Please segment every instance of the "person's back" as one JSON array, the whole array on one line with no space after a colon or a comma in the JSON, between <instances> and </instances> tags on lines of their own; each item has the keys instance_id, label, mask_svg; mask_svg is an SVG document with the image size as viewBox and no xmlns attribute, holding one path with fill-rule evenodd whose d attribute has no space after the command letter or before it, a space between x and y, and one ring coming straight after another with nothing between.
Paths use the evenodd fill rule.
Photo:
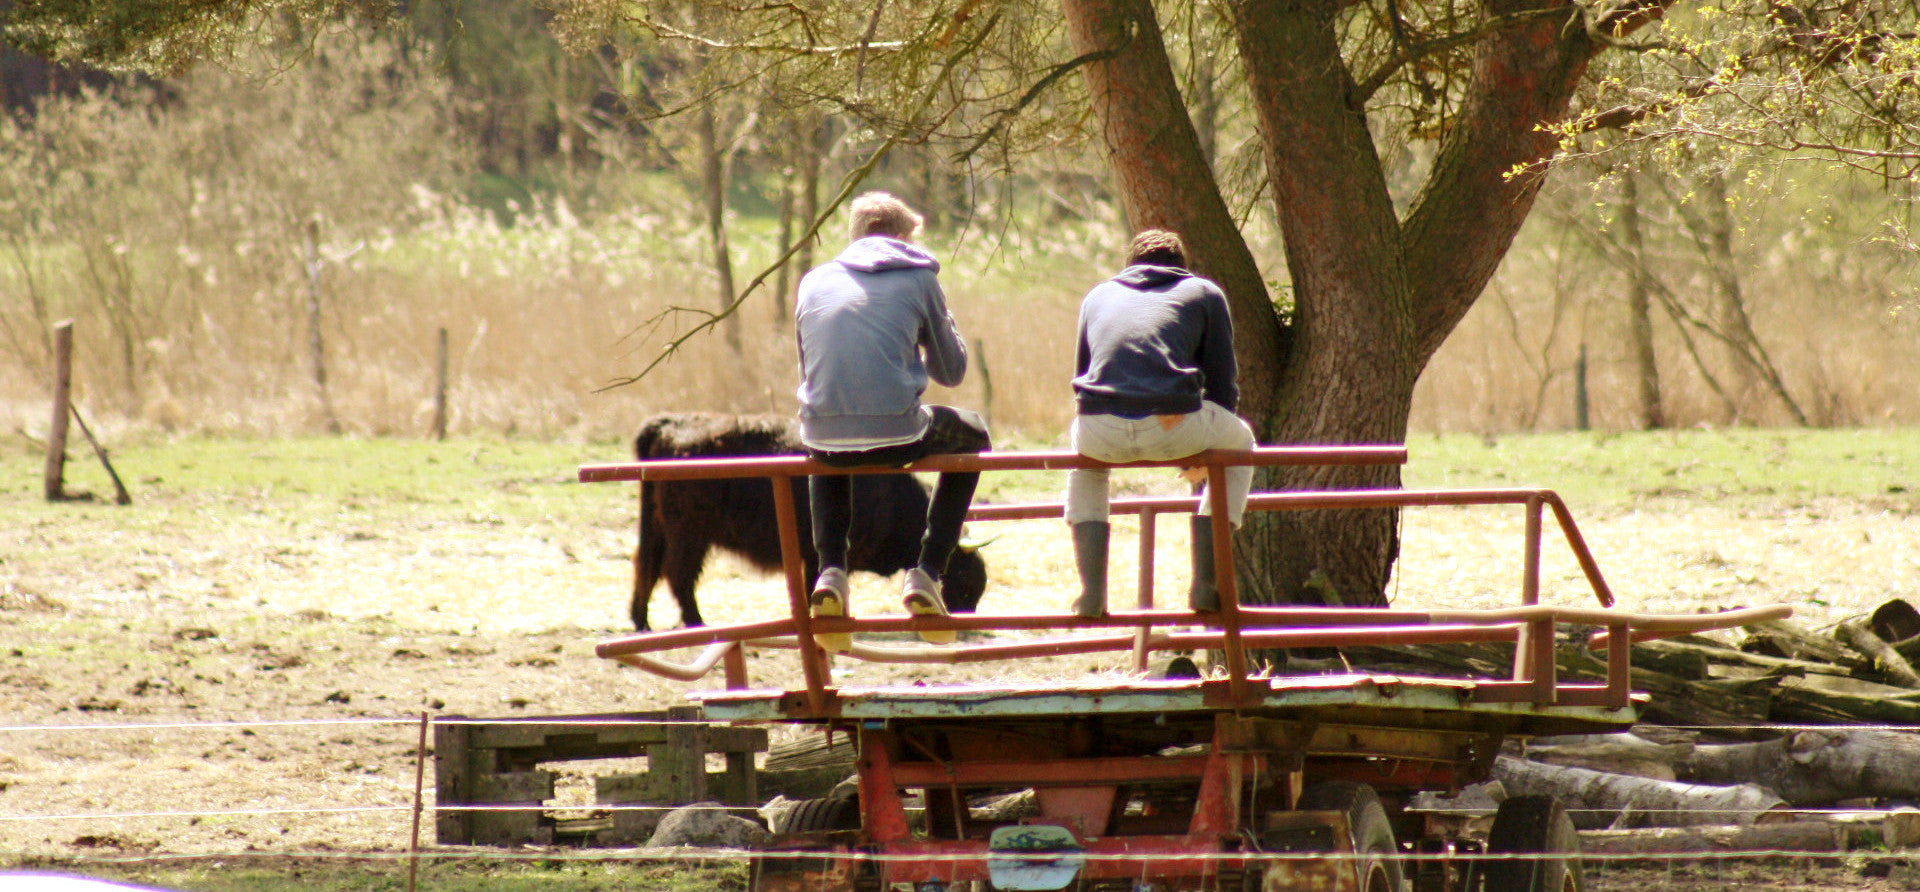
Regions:
<instances>
[{"instance_id":1,"label":"person's back","mask_svg":"<svg viewBox=\"0 0 1920 892\"><path fill-rule=\"evenodd\" d=\"M1179 459L1210 449L1248 449L1256 443L1250 427L1233 414L1238 395L1231 321L1224 293L1215 284L1186 270L1185 247L1176 234L1146 229L1129 246L1128 266L1118 275L1092 289L1083 300L1079 316L1074 387L1078 407L1070 438L1077 453L1106 462ZM1110 532L1107 469L1071 471L1066 496L1066 519L1072 530L1082 591L1073 608L1080 616L1097 617L1106 613L1106 567ZM1188 601L1195 610L1218 609L1212 574L1212 530L1204 498L1192 524L1194 575ZM1253 474L1249 467L1228 469L1228 498L1231 523L1239 526Z\"/></svg>"},{"instance_id":2,"label":"person's back","mask_svg":"<svg viewBox=\"0 0 1920 892\"><path fill-rule=\"evenodd\" d=\"M857 239L838 258L811 271L802 279L795 315L796 332L801 348L801 383L799 391L803 443L823 449L869 448L909 441L924 432L924 421L919 417L920 397L931 380L952 387L965 377L967 358L937 282L938 261L926 251L894 238L875 235Z\"/></svg>"},{"instance_id":3,"label":"person's back","mask_svg":"<svg viewBox=\"0 0 1920 892\"><path fill-rule=\"evenodd\" d=\"M1238 403L1231 323L1224 296L1215 285L1178 267L1137 264L1090 291L1081 304L1077 368L1073 384L1080 414L1109 414L1138 417L1198 412L1204 398L1231 410Z\"/></svg>"},{"instance_id":4,"label":"person's back","mask_svg":"<svg viewBox=\"0 0 1920 892\"><path fill-rule=\"evenodd\" d=\"M983 451L991 446L984 422L975 413L944 406L922 406L920 399L930 379L951 387L961 383L968 363L965 348L937 280L939 265L932 255L908 242L918 231L922 218L891 195L869 192L850 204L854 241L838 258L809 272L801 281L795 314L801 378L798 393L802 441L815 461L837 468L900 466L931 454ZM942 616L947 613L940 584L979 479L978 473L941 473L932 496L917 565L907 570L902 600L911 614ZM808 477L813 539L821 567L809 600L815 617L847 616L849 592L847 551L851 509L849 478L841 474ZM816 636L829 651L845 651L852 645L845 634ZM924 631L922 637L935 642L952 640L952 631Z\"/></svg>"}]
</instances>

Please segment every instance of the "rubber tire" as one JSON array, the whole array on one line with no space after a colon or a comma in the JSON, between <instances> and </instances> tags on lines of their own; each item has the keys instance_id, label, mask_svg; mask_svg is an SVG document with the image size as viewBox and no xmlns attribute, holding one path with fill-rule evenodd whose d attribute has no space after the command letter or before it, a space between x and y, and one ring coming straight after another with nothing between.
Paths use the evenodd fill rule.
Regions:
<instances>
[{"instance_id":1,"label":"rubber tire","mask_svg":"<svg viewBox=\"0 0 1920 892\"><path fill-rule=\"evenodd\" d=\"M1402 863L1395 857L1400 853L1390 820L1375 791L1368 785L1346 781L1320 781L1303 790L1295 808L1302 811L1343 811L1347 815L1354 850L1360 857L1354 862L1361 892L1399 892L1403 888Z\"/></svg>"},{"instance_id":2,"label":"rubber tire","mask_svg":"<svg viewBox=\"0 0 1920 892\"><path fill-rule=\"evenodd\" d=\"M803 800L797 803L788 815L783 832L790 833L860 829L860 815L857 800L842 798L819 798Z\"/></svg>"},{"instance_id":3,"label":"rubber tire","mask_svg":"<svg viewBox=\"0 0 1920 892\"><path fill-rule=\"evenodd\" d=\"M1487 861L1482 872L1485 878L1484 892L1584 892L1578 833L1561 803L1552 796L1530 795L1507 798L1497 809L1488 840L1488 854L1520 854L1533 853L1571 856L1527 861Z\"/></svg>"},{"instance_id":4,"label":"rubber tire","mask_svg":"<svg viewBox=\"0 0 1920 892\"><path fill-rule=\"evenodd\" d=\"M857 799L830 797L798 801L789 813L782 832L787 834L856 829L860 828L860 813ZM748 891L758 892L772 885L783 888L790 888L791 876L785 877L771 885L761 878L767 862L757 856L749 860ZM869 873L860 873L845 884L819 885L820 892L859 892L863 889L873 887Z\"/></svg>"}]
</instances>

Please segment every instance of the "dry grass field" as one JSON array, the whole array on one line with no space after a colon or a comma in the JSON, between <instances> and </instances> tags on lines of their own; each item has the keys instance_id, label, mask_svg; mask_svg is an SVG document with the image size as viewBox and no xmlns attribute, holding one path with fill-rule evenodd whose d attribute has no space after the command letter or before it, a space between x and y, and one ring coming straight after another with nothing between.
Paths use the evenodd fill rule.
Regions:
<instances>
[{"instance_id":1,"label":"dry grass field","mask_svg":"<svg viewBox=\"0 0 1920 892\"><path fill-rule=\"evenodd\" d=\"M572 483L577 464L618 459L618 444L471 439L442 442L349 439L153 440L118 449L114 464L135 492L133 506L39 500L39 456L19 439L5 449L0 511L0 655L0 866L48 860L100 867L178 855L241 859L266 855L268 875L311 860L407 851L420 717L549 715L665 707L687 688L594 658L592 645L625 629L632 509L629 487ZM1913 592L1920 539L1912 492L1920 479L1920 438L1900 432L1746 432L1616 437L1423 438L1412 444L1409 486L1549 483L1557 477L1625 608L1682 612L1743 604L1790 603L1815 628ZM1433 509L1407 513L1396 605L1502 606L1518 595L1518 509ZM986 611L1065 609L1074 584L1067 538L1053 521L993 527ZM768 616L780 608L779 584L725 557L711 562L701 601L711 623ZM1574 567L1551 534L1544 576L1549 602L1589 603ZM1117 673L1119 658L1079 657L1014 668L986 666L968 673ZM1183 524L1164 523L1158 583L1164 592L1185 584ZM1011 475L982 489L991 501L1050 500L1057 479ZM954 679L955 671L842 665L844 682ZM855 612L892 611L895 581L857 576ZM562 767L560 807L590 804L592 765ZM796 683L791 662L775 652L750 659L756 681ZM1121 482L1130 491L1172 491L1174 480L1140 473ZM74 459L75 487L103 491L98 467ZM1132 579L1131 548L1116 548L1115 579ZM653 603L657 626L675 622L665 591ZM1736 863L1701 877L1739 876Z\"/></svg>"}]
</instances>

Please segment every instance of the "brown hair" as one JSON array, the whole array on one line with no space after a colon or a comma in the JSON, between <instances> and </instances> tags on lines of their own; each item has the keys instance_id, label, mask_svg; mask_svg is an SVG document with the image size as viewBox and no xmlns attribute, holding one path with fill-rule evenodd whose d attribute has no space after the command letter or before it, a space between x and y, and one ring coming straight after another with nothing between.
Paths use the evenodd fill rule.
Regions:
<instances>
[{"instance_id":1,"label":"brown hair","mask_svg":"<svg viewBox=\"0 0 1920 892\"><path fill-rule=\"evenodd\" d=\"M1145 264L1160 266L1186 267L1186 248L1179 235L1166 230L1148 229L1140 232L1133 237L1128 250L1128 265Z\"/></svg>"},{"instance_id":2,"label":"brown hair","mask_svg":"<svg viewBox=\"0 0 1920 892\"><path fill-rule=\"evenodd\" d=\"M869 236L878 235L904 240L914 238L923 223L923 218L902 201L889 193L876 191L864 194L854 199L849 205L852 238L856 240Z\"/></svg>"}]
</instances>

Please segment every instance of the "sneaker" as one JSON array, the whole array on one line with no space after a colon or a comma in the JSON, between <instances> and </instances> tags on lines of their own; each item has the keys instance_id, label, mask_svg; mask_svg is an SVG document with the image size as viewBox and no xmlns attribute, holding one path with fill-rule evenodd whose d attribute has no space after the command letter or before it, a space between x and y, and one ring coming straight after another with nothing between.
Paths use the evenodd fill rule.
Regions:
<instances>
[{"instance_id":1,"label":"sneaker","mask_svg":"<svg viewBox=\"0 0 1920 892\"><path fill-rule=\"evenodd\" d=\"M849 585L846 570L836 567L823 568L817 579L809 598L811 615L815 618L848 616ZM814 639L820 647L831 653L851 653L851 633L818 633Z\"/></svg>"},{"instance_id":2,"label":"sneaker","mask_svg":"<svg viewBox=\"0 0 1920 892\"><path fill-rule=\"evenodd\" d=\"M950 615L943 601L940 583L918 567L907 570L904 588L903 602L910 615L926 617L945 617ZM953 643L957 635L953 630L938 630L924 629L918 631L919 636L928 643L937 644Z\"/></svg>"}]
</instances>

